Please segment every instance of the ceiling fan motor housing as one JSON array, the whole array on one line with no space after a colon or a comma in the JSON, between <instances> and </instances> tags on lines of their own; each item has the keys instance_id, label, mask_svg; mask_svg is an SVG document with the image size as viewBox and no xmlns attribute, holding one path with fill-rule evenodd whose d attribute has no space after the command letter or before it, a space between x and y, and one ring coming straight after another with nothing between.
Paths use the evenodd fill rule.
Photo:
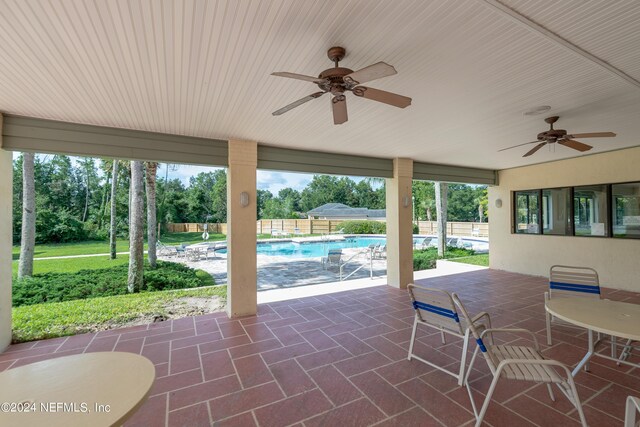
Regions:
<instances>
[{"instance_id":1,"label":"ceiling fan motor housing","mask_svg":"<svg viewBox=\"0 0 640 427\"><path fill-rule=\"evenodd\" d=\"M328 83L323 83L317 84L321 89L333 93L343 93L346 89L350 89L344 80L344 76L353 73L353 70L347 68L339 67L335 67L323 71L319 74L319 78L328 80Z\"/></svg>"}]
</instances>

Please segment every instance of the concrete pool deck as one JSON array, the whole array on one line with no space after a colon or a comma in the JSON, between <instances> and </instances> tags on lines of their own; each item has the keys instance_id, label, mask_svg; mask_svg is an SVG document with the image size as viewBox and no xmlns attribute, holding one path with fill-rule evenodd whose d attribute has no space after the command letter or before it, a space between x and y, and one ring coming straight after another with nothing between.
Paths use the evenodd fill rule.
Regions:
<instances>
[{"instance_id":1,"label":"concrete pool deck","mask_svg":"<svg viewBox=\"0 0 640 427\"><path fill-rule=\"evenodd\" d=\"M293 258L289 256L274 256L257 254L258 276L258 287L259 291L334 282L340 282L340 273L337 267L325 269L321 261L321 257L305 258ZM193 268L201 269L212 275L218 285L227 283L227 258L218 256L216 257L211 256L205 260L191 261L184 258L170 257L159 257L159 259L181 263ZM370 261L362 248L343 249L343 260L348 260L353 257L343 268L343 276L347 276L359 267L366 265L350 277L350 279L370 278ZM373 259L373 274L374 278L386 277L386 259Z\"/></svg>"},{"instance_id":2,"label":"concrete pool deck","mask_svg":"<svg viewBox=\"0 0 640 427\"><path fill-rule=\"evenodd\" d=\"M289 288L299 287L306 288L312 285L327 284L327 289L322 293L331 292L331 289L340 290L351 289L351 286L362 287L375 286L386 283L386 277L387 259L375 259L371 262L367 256L366 248L343 249L343 260L351 260L343 267L343 276L347 276L358 268L363 267L344 281L340 281L340 273L338 268L324 269L320 257L306 258L294 258L286 256L257 255L259 302L264 291L286 290L286 294L290 299L293 291ZM158 257L163 260L182 263L192 268L204 270L213 276L217 284L227 284L227 262L226 257L212 256L205 260L192 261L175 257ZM473 271L484 268L472 265L443 261L439 261L436 269L414 272L416 279ZM370 278L370 266L373 266L373 279Z\"/></svg>"}]
</instances>

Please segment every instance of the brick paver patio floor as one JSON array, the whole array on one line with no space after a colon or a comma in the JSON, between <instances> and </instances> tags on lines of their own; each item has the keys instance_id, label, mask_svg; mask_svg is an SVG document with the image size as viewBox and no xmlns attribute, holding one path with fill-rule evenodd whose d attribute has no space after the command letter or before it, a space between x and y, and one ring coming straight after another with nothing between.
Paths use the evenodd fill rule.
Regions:
<instances>
[{"instance_id":1,"label":"brick paver patio floor","mask_svg":"<svg viewBox=\"0 0 640 427\"><path fill-rule=\"evenodd\" d=\"M455 379L419 362L406 360L413 314L406 291L382 286L372 288L260 305L258 315L237 320L229 320L223 312L129 328L14 345L0 355L0 370L59 356L96 351L128 351L148 357L156 366L157 378L148 400L128 422L127 426L330 426L457 426L474 424L466 390L457 386ZM535 332L546 355L571 365L577 363L586 351L586 332L554 325L554 346L545 346L543 294L547 286L546 279L491 270L484 270L419 281L425 284L457 292L472 314L484 309L491 314L494 327L523 327ZM492 426L578 426L576 410L557 392L557 402L550 402L544 385L513 383L505 380L499 385L485 420ZM622 426L626 395L640 395L640 370L618 366L600 358L591 362L591 371L578 373L576 379L588 422L592 426ZM457 366L461 342L451 339L443 346L438 333L420 333L416 351L444 365ZM491 380L484 360L479 360L472 374L472 387L480 400ZM640 294L605 289L605 298L640 303ZM506 340L519 341L517 336L508 336Z\"/></svg>"}]
</instances>

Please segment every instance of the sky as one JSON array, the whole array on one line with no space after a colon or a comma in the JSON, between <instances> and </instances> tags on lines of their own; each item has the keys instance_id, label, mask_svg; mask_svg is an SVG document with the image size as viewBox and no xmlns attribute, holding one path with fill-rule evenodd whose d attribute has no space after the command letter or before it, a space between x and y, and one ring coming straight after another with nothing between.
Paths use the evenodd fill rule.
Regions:
<instances>
[{"instance_id":1,"label":"sky","mask_svg":"<svg viewBox=\"0 0 640 427\"><path fill-rule=\"evenodd\" d=\"M314 174L307 174L275 171L257 170L257 188L263 190L267 190L276 196L280 190L288 187L300 191L304 189L312 180ZM195 176L199 173L213 171L221 168L189 165L175 165L169 172L169 179L179 178L183 184L188 186L190 177ZM164 179L166 163L161 163L158 172L158 179ZM349 177L356 182L358 182L365 178L359 177ZM13 156L14 160L21 154L14 151ZM49 156L41 154L38 156ZM76 158L71 157L74 162ZM96 163L100 160L96 158Z\"/></svg>"},{"instance_id":2,"label":"sky","mask_svg":"<svg viewBox=\"0 0 640 427\"><path fill-rule=\"evenodd\" d=\"M281 189L289 187L299 191L305 188L308 183L313 179L313 174L307 174L283 172L258 170L257 175L257 188L263 190L267 190L276 196ZM186 165L179 165L178 170L169 172L169 179L175 178L179 178L185 185L189 185L189 178L196 175L201 172L207 172L215 170L220 168ZM157 174L164 178L164 169ZM355 180L359 181L361 178Z\"/></svg>"}]
</instances>

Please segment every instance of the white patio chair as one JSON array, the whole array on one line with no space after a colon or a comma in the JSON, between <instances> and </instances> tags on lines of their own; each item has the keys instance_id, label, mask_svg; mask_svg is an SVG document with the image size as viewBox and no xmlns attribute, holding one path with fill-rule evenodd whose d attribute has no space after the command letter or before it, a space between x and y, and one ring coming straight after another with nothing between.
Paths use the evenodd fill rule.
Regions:
<instances>
[{"instance_id":1,"label":"white patio chair","mask_svg":"<svg viewBox=\"0 0 640 427\"><path fill-rule=\"evenodd\" d=\"M485 415L499 379L504 378L512 380L546 383L551 400L555 401L551 384L556 384L561 391L574 406L577 410L583 427L587 427L586 421L582 407L570 369L559 361L545 359L541 353L535 335L529 330L516 328L502 329L486 329L482 332L471 322L469 328L477 343L468 369L464 379L464 384L467 390L476 419L476 427L480 426ZM493 378L479 414L468 382L469 375L470 374L479 350L482 354L491 372ZM483 339L487 336L491 337L489 341L493 341L493 335L499 333L529 333L533 341L533 346L507 345L495 345ZM465 317L469 316L455 292L452 297L456 305ZM566 377L559 374L564 373Z\"/></svg>"},{"instance_id":2,"label":"white patio chair","mask_svg":"<svg viewBox=\"0 0 640 427\"><path fill-rule=\"evenodd\" d=\"M424 287L409 283L408 290L415 312L414 321L408 355L408 361L413 358L451 375L458 380L458 386L463 384L470 330L467 326L469 317L460 318L451 296L445 291L438 289ZM446 369L414 354L413 350L418 324L440 331L442 343L446 344L445 333L449 334L463 339L463 347L460 360L460 367L457 373ZM489 314L483 311L471 319L471 323L475 324L478 329L483 330L492 326Z\"/></svg>"},{"instance_id":3,"label":"white patio chair","mask_svg":"<svg viewBox=\"0 0 640 427\"><path fill-rule=\"evenodd\" d=\"M624 427L637 427L640 423L640 422L636 424L636 416L639 411L640 413L640 399L632 396L628 396L626 402L626 410Z\"/></svg>"},{"instance_id":4,"label":"white patio chair","mask_svg":"<svg viewBox=\"0 0 640 427\"><path fill-rule=\"evenodd\" d=\"M386 255L387 249L386 244L384 245L379 245L375 248L373 253L374 259L386 259Z\"/></svg>"},{"instance_id":5,"label":"white patio chair","mask_svg":"<svg viewBox=\"0 0 640 427\"><path fill-rule=\"evenodd\" d=\"M322 258L322 263L324 268L327 269L335 266L340 268L342 253L342 249L329 249L327 256Z\"/></svg>"},{"instance_id":6,"label":"white patio chair","mask_svg":"<svg viewBox=\"0 0 640 427\"><path fill-rule=\"evenodd\" d=\"M594 269L586 267L580 267L557 265L550 267L549 282L549 291L545 293L545 304L552 298L580 297L591 298L601 298L598 274ZM546 321L547 344L552 346L551 327L551 323L561 323L565 326L574 327L578 327L555 318L547 312L545 313ZM612 341L612 352L615 345Z\"/></svg>"},{"instance_id":7,"label":"white patio chair","mask_svg":"<svg viewBox=\"0 0 640 427\"><path fill-rule=\"evenodd\" d=\"M271 237L281 237L282 235L281 231L276 229L272 229L271 232Z\"/></svg>"}]
</instances>

